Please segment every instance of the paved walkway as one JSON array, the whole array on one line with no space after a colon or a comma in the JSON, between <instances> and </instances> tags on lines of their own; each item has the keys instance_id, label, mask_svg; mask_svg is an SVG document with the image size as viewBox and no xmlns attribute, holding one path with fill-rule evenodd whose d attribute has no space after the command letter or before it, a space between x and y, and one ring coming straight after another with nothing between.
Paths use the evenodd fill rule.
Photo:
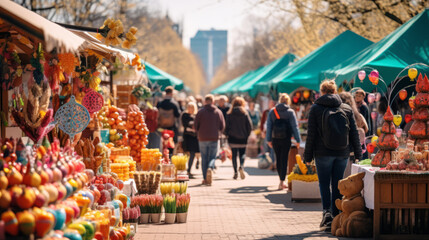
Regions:
<instances>
[{"instance_id":1,"label":"paved walkway","mask_svg":"<svg viewBox=\"0 0 429 240\"><path fill-rule=\"evenodd\" d=\"M321 203L299 203L291 202L291 192L277 191L278 181L277 174L271 171L258 169L256 160L247 160L245 169L248 175L244 180L232 180L233 171L230 162L221 163L217 162L218 169L214 175L214 181L211 187L201 185L201 170L193 169L196 179L190 180L188 191L191 195L191 202L188 215L188 222L184 224L153 224L139 225L135 240L150 239L233 239L338 239L318 230L321 219Z\"/></svg>"}]
</instances>

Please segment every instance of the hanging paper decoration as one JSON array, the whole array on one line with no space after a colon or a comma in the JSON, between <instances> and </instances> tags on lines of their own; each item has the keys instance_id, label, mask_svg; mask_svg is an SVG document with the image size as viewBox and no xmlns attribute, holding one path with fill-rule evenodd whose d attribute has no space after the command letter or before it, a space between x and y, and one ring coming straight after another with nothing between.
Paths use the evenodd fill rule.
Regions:
<instances>
[{"instance_id":1,"label":"hanging paper decoration","mask_svg":"<svg viewBox=\"0 0 429 240\"><path fill-rule=\"evenodd\" d=\"M75 101L75 97L76 96L72 95L70 101L59 108L54 117L56 123L62 131L69 135L70 139L73 139L75 135L82 132L86 128L90 121L90 116L88 110L83 106Z\"/></svg>"},{"instance_id":2,"label":"hanging paper decoration","mask_svg":"<svg viewBox=\"0 0 429 240\"><path fill-rule=\"evenodd\" d=\"M361 82L362 83L366 76L366 72L363 70L362 70L358 72L358 77Z\"/></svg>"},{"instance_id":3,"label":"hanging paper decoration","mask_svg":"<svg viewBox=\"0 0 429 240\"><path fill-rule=\"evenodd\" d=\"M396 133L396 137L400 138L402 135L403 130L401 128L397 128L396 131L395 135Z\"/></svg>"},{"instance_id":4,"label":"hanging paper decoration","mask_svg":"<svg viewBox=\"0 0 429 240\"><path fill-rule=\"evenodd\" d=\"M91 89L89 89L86 93L82 101L82 105L87 109L90 114L97 112L102 108L104 104L104 100L102 95L99 93Z\"/></svg>"},{"instance_id":5,"label":"hanging paper decoration","mask_svg":"<svg viewBox=\"0 0 429 240\"><path fill-rule=\"evenodd\" d=\"M369 93L371 94L368 94L368 98L367 98L369 103L372 104L375 100L375 95L373 93Z\"/></svg>"},{"instance_id":6,"label":"hanging paper decoration","mask_svg":"<svg viewBox=\"0 0 429 240\"><path fill-rule=\"evenodd\" d=\"M416 108L415 107L415 101L414 103L415 96L413 96L409 98L409 105L411 108L412 109Z\"/></svg>"},{"instance_id":7,"label":"hanging paper decoration","mask_svg":"<svg viewBox=\"0 0 429 240\"><path fill-rule=\"evenodd\" d=\"M371 112L371 117L374 121L375 120L377 116L377 112Z\"/></svg>"},{"instance_id":8,"label":"hanging paper decoration","mask_svg":"<svg viewBox=\"0 0 429 240\"><path fill-rule=\"evenodd\" d=\"M306 99L308 99L310 95L310 91L309 90L305 90L303 93L303 97Z\"/></svg>"},{"instance_id":9,"label":"hanging paper decoration","mask_svg":"<svg viewBox=\"0 0 429 240\"><path fill-rule=\"evenodd\" d=\"M380 101L381 97L381 95L378 91L375 95L375 100L376 102Z\"/></svg>"},{"instance_id":10,"label":"hanging paper decoration","mask_svg":"<svg viewBox=\"0 0 429 240\"><path fill-rule=\"evenodd\" d=\"M374 85L378 85L379 79L379 72L377 70L373 70L369 75L368 77L369 79L373 84Z\"/></svg>"},{"instance_id":11,"label":"hanging paper decoration","mask_svg":"<svg viewBox=\"0 0 429 240\"><path fill-rule=\"evenodd\" d=\"M412 118L411 114L406 114L404 118L405 118L405 123L409 123L412 119Z\"/></svg>"},{"instance_id":12,"label":"hanging paper decoration","mask_svg":"<svg viewBox=\"0 0 429 240\"><path fill-rule=\"evenodd\" d=\"M417 76L418 71L417 70L416 68L410 68L408 71L408 75L412 82L413 80L414 82L414 80Z\"/></svg>"},{"instance_id":13,"label":"hanging paper decoration","mask_svg":"<svg viewBox=\"0 0 429 240\"><path fill-rule=\"evenodd\" d=\"M399 95L399 97L402 101L406 99L407 95L407 91L405 89L401 89L403 90L400 90Z\"/></svg>"},{"instance_id":14,"label":"hanging paper decoration","mask_svg":"<svg viewBox=\"0 0 429 240\"><path fill-rule=\"evenodd\" d=\"M369 153L373 153L375 149L374 145L372 143L368 143L367 145L367 149Z\"/></svg>"},{"instance_id":15,"label":"hanging paper decoration","mask_svg":"<svg viewBox=\"0 0 429 240\"><path fill-rule=\"evenodd\" d=\"M402 116L400 115L394 115L393 122L396 126L399 126L402 122Z\"/></svg>"}]
</instances>

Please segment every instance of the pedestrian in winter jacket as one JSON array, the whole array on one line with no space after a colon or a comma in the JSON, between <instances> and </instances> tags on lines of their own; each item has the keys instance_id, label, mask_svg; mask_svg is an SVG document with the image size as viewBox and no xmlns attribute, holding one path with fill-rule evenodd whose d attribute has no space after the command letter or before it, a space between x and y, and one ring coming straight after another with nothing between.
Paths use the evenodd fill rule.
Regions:
<instances>
[{"instance_id":1,"label":"pedestrian in winter jacket","mask_svg":"<svg viewBox=\"0 0 429 240\"><path fill-rule=\"evenodd\" d=\"M361 146L359 140L359 136L352 108L346 104L343 104L341 99L336 90L337 88L334 80L322 82L320 89L322 96L317 99L311 108L309 113L307 137L304 155L304 162L310 162L314 157L316 165L323 208L323 217L320 225L320 229L326 231L330 231L332 220L339 212L335 205L335 200L341 198L338 188L338 181L342 179L350 154L351 145L356 159L360 159L362 155ZM326 123L332 123L327 118L329 112L337 112L341 116L345 118L344 126L332 126ZM328 141L327 136L332 137L332 132L335 132L335 128L338 129L342 128L349 129L348 132L344 132L336 137L330 138L337 141ZM327 131L327 126L332 127L333 131ZM335 146L342 146L340 149Z\"/></svg>"},{"instance_id":2,"label":"pedestrian in winter jacket","mask_svg":"<svg viewBox=\"0 0 429 240\"><path fill-rule=\"evenodd\" d=\"M197 134L201 156L202 162L202 169L204 180L202 185L211 185L212 179L212 173L211 169L208 169L210 161L216 158L218 147L218 140L225 127L225 121L222 112L214 104L214 97L212 94L208 94L205 98L205 104L198 112L195 118L194 123L194 128Z\"/></svg>"},{"instance_id":3,"label":"pedestrian in winter jacket","mask_svg":"<svg viewBox=\"0 0 429 240\"><path fill-rule=\"evenodd\" d=\"M288 94L282 93L279 98L279 103L269 112L267 122L266 137L267 143L269 147L273 148L276 156L277 171L280 179L279 190L286 188L285 181L287 171L289 150L291 146L291 137L293 136L296 140L298 149L299 149L300 137L295 111L289 107L290 103L290 98ZM279 132L280 126L282 126L284 122L284 134Z\"/></svg>"},{"instance_id":4,"label":"pedestrian in winter jacket","mask_svg":"<svg viewBox=\"0 0 429 240\"><path fill-rule=\"evenodd\" d=\"M232 106L227 113L226 118L226 123L225 134L228 139L228 143L231 148L232 154L232 160L233 164L234 174L233 178L238 179L237 162L237 156L240 160L240 165L239 170L241 179L245 178L244 168L245 152L248 138L252 130L252 123L250 118L244 106L246 101L241 97L236 97L232 102Z\"/></svg>"}]
</instances>

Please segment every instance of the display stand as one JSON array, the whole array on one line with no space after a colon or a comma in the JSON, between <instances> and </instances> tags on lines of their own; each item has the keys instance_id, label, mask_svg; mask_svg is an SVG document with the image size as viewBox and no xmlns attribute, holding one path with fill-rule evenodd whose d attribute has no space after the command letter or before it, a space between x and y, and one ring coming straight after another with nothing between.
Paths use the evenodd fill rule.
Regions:
<instances>
[{"instance_id":1,"label":"display stand","mask_svg":"<svg viewBox=\"0 0 429 240\"><path fill-rule=\"evenodd\" d=\"M375 184L374 201L374 239L429 239L429 173L391 172L393 171L386 172L380 171L375 173L374 180Z\"/></svg>"}]
</instances>

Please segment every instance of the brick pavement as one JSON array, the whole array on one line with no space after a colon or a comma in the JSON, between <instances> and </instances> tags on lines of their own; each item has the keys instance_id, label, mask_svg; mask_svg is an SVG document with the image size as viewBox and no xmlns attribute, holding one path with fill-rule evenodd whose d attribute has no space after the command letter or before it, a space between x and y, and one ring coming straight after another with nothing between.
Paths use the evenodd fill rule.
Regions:
<instances>
[{"instance_id":1,"label":"brick pavement","mask_svg":"<svg viewBox=\"0 0 429 240\"><path fill-rule=\"evenodd\" d=\"M139 225L135 239L140 240L158 239L156 240L169 239L232 239L236 240L245 239L339 239L326 233L320 232L318 228L321 218L321 203L299 203L291 202L291 193L277 190L278 182L277 174L271 171L258 169L256 160L247 160L245 169L248 174L245 180L232 180L233 172L230 161L223 164L218 163L212 186L201 186L201 170L192 169L196 179L192 179L189 183L188 191L191 195L191 202L188 215L188 222L184 224L151 224Z\"/></svg>"}]
</instances>

